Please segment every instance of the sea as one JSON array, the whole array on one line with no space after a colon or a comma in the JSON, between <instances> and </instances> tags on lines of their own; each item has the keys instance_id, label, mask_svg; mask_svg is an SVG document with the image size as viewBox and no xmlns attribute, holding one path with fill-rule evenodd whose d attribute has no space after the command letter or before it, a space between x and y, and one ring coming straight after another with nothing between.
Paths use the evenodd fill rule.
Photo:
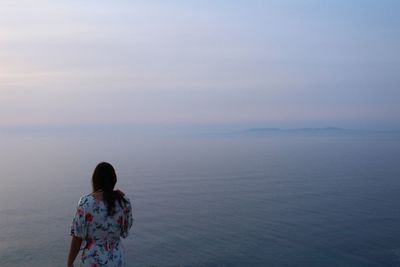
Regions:
<instances>
[{"instance_id":1,"label":"sea","mask_svg":"<svg viewBox=\"0 0 400 267\"><path fill-rule=\"evenodd\" d=\"M371 135L311 135L307 134L271 135L191 135L150 136L125 133L100 134L62 133L0 133L0 267L28 267L65 266L70 242L70 227L77 203L81 196L91 192L91 175L98 162L107 161L115 167L118 177L117 188L123 191L133 202L134 222L130 236L123 241L126 253L127 266L232 267L246 266L369 267L400 266L400 135L375 134Z\"/></svg>"}]
</instances>

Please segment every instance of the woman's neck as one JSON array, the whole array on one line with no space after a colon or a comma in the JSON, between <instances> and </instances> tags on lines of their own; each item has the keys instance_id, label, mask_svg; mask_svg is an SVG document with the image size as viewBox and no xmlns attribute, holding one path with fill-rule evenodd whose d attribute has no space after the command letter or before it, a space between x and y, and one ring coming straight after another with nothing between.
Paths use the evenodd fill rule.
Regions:
<instances>
[{"instance_id":1,"label":"woman's neck","mask_svg":"<svg viewBox=\"0 0 400 267\"><path fill-rule=\"evenodd\" d=\"M101 189L97 190L93 192L92 193L91 195L97 200L98 200L102 201L103 199L103 192L105 192Z\"/></svg>"}]
</instances>

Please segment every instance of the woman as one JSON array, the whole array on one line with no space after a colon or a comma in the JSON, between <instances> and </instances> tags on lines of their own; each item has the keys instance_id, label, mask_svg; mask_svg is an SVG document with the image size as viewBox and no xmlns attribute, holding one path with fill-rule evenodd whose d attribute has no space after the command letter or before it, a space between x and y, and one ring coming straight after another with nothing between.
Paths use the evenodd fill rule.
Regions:
<instances>
[{"instance_id":1,"label":"woman","mask_svg":"<svg viewBox=\"0 0 400 267\"><path fill-rule=\"evenodd\" d=\"M84 196L79 200L76 213L72 223L71 232L72 237L68 259L68 267L72 266L81 247L83 248L81 257L80 266L101 267L101 266L114 267L125 266L125 261L123 248L121 242L120 237L126 238L133 222L131 205L129 199L119 190L114 191L114 187L116 183L117 179L114 169L110 163L102 162L95 169L92 178L93 193Z\"/></svg>"}]
</instances>

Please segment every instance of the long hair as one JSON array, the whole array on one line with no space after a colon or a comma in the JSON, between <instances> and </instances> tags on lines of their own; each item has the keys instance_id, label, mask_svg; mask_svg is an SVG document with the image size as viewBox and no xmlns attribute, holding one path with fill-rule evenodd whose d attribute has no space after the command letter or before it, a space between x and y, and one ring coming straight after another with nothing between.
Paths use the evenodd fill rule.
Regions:
<instances>
[{"instance_id":1,"label":"long hair","mask_svg":"<svg viewBox=\"0 0 400 267\"><path fill-rule=\"evenodd\" d=\"M117 181L117 177L115 171L113 167L110 163L104 162L100 162L96 167L93 173L92 180L93 191L103 190L103 200L107 208L107 212L108 216L114 215L115 211L115 202L117 201L122 208L126 201L122 194L118 191L114 191L114 188Z\"/></svg>"}]
</instances>

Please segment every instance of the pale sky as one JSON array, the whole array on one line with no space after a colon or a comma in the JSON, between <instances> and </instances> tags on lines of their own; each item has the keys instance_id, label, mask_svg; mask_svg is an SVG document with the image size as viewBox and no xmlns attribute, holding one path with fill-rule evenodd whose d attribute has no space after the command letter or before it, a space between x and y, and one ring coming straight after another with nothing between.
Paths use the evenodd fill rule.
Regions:
<instances>
[{"instance_id":1,"label":"pale sky","mask_svg":"<svg viewBox=\"0 0 400 267\"><path fill-rule=\"evenodd\" d=\"M400 123L400 1L333 0L329 1L268 1L236 0L232 1L204 0L161 1L49 0L1 0L0 5L0 126L71 125L100 124L202 124L207 123L302 124L323 123L336 126L385 125Z\"/></svg>"}]
</instances>

